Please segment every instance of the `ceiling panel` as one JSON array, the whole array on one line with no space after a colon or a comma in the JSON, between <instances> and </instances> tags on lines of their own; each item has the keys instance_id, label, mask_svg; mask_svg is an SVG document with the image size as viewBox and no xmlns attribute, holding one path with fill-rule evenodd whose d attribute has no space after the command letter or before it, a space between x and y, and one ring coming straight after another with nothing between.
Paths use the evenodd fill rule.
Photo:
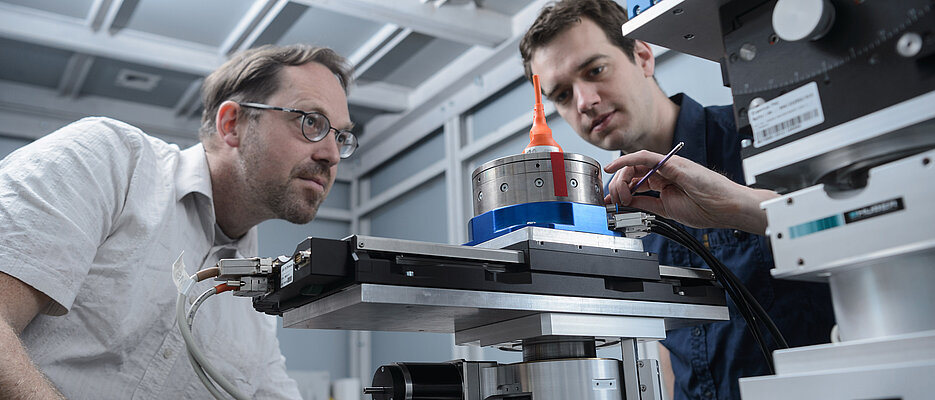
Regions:
<instances>
[{"instance_id":1,"label":"ceiling panel","mask_svg":"<svg viewBox=\"0 0 935 400\"><path fill-rule=\"evenodd\" d=\"M382 28L383 24L345 14L341 14L318 8L308 8L302 14L276 43L280 44L306 43L330 47L340 54L347 56L352 53Z\"/></svg>"},{"instance_id":2,"label":"ceiling panel","mask_svg":"<svg viewBox=\"0 0 935 400\"><path fill-rule=\"evenodd\" d=\"M516 14L530 3L530 0L482 0L480 3L483 8L512 16Z\"/></svg>"},{"instance_id":3,"label":"ceiling panel","mask_svg":"<svg viewBox=\"0 0 935 400\"><path fill-rule=\"evenodd\" d=\"M0 79L35 85L47 88L57 88L72 52L0 38Z\"/></svg>"},{"instance_id":4,"label":"ceiling panel","mask_svg":"<svg viewBox=\"0 0 935 400\"><path fill-rule=\"evenodd\" d=\"M220 46L253 4L253 0L140 0L127 23L126 28L176 39L184 40L211 46Z\"/></svg>"},{"instance_id":5,"label":"ceiling panel","mask_svg":"<svg viewBox=\"0 0 935 400\"><path fill-rule=\"evenodd\" d=\"M417 33L412 33L391 52L382 58L360 78L366 81L378 81L413 88L417 87L436 72L470 48L470 46L464 44L436 38Z\"/></svg>"},{"instance_id":6,"label":"ceiling panel","mask_svg":"<svg viewBox=\"0 0 935 400\"><path fill-rule=\"evenodd\" d=\"M74 18L81 19L86 19L95 0L0 0L0 3L6 3L16 5Z\"/></svg>"},{"instance_id":7,"label":"ceiling panel","mask_svg":"<svg viewBox=\"0 0 935 400\"><path fill-rule=\"evenodd\" d=\"M188 88L200 76L104 58L99 58L94 61L94 65L87 77L81 95L93 95L171 108L175 106ZM118 76L124 70L159 76L158 82L151 91L141 90L117 86L115 82Z\"/></svg>"},{"instance_id":8,"label":"ceiling panel","mask_svg":"<svg viewBox=\"0 0 935 400\"><path fill-rule=\"evenodd\" d=\"M447 68L469 50L484 60L486 50L515 39L521 32L509 33L517 18L528 18L528 10L542 5L547 0L449 0L440 2L409 0L0 0L0 84L12 83L32 96L5 96L6 103L0 103L0 121L19 116L19 109L46 110L32 121L41 126L41 115L58 112L68 116L110 111L115 118L144 123L154 131L170 132L180 138L198 129L201 111L199 85L205 74L220 65L234 51L270 43L284 44L305 43L330 47L357 64L359 86L351 89L349 107L358 132L374 118L389 113L410 113L437 95L432 91L447 87L444 80L457 81L473 67ZM125 70L157 76L160 80L148 91L114 85L120 72ZM441 76L437 72L446 68L456 76ZM145 84L144 75L130 81ZM22 137L36 137L33 132Z\"/></svg>"}]
</instances>

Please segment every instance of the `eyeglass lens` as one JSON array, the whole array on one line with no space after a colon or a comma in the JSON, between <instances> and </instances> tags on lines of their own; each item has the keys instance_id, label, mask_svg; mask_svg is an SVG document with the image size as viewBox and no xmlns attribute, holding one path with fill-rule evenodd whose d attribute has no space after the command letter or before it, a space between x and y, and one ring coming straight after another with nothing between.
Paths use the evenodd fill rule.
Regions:
<instances>
[{"instance_id":1,"label":"eyeglass lens","mask_svg":"<svg viewBox=\"0 0 935 400\"><path fill-rule=\"evenodd\" d=\"M322 140L331 130L330 122L323 115L315 113L305 114L303 128L303 135L309 140L315 142ZM345 131L340 131L336 130L336 139L341 157L345 158L351 155L357 149L357 142L356 138L352 133Z\"/></svg>"}]
</instances>

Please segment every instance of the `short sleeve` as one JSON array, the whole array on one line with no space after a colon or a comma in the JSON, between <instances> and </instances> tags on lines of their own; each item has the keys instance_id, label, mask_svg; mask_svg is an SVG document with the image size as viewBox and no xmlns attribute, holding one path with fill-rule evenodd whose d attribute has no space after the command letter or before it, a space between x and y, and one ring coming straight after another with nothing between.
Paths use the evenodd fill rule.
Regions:
<instances>
[{"instance_id":1,"label":"short sleeve","mask_svg":"<svg viewBox=\"0 0 935 400\"><path fill-rule=\"evenodd\" d=\"M64 315L72 305L94 259L98 247L109 234L124 203L142 138L141 132L119 122L103 118L86 118L62 128L14 152L0 162L0 271L16 278L49 296L55 302L46 312L51 315Z\"/></svg>"}]
</instances>

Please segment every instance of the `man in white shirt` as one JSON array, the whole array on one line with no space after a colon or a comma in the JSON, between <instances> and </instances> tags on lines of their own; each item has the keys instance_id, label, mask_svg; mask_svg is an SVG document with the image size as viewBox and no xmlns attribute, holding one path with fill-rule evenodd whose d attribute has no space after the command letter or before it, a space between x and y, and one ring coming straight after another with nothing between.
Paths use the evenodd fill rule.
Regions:
<instances>
[{"instance_id":1,"label":"man in white shirt","mask_svg":"<svg viewBox=\"0 0 935 400\"><path fill-rule=\"evenodd\" d=\"M130 399L211 398L192 370L174 318L176 290L171 278L171 264L181 254L190 274L223 258L256 256L256 224L273 217L301 224L312 220L333 183L339 161L352 153L358 144L352 133L346 96L350 75L344 59L329 49L298 45L284 47L263 47L238 54L206 79L203 91L205 109L198 145L181 150L120 121L104 118L85 118L27 145L0 162L0 374L0 399L62 398ZM294 381L288 378L275 335L275 318L253 311L250 299L225 295L212 298L200 310L194 326L195 338L215 366L243 393L252 398L300 398ZM208 280L191 292L198 293L211 284Z\"/></svg>"}]
</instances>

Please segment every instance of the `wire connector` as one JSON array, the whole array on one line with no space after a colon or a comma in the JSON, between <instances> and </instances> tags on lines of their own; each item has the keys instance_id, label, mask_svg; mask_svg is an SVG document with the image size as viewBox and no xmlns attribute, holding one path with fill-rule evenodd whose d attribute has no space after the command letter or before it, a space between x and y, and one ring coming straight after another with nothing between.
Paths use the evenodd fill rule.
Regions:
<instances>
[{"instance_id":1,"label":"wire connector","mask_svg":"<svg viewBox=\"0 0 935 400\"><path fill-rule=\"evenodd\" d=\"M650 226L655 219L655 216L644 212L624 212L622 213L608 213L608 228L612 230L616 230L622 233L626 238L642 238L650 233Z\"/></svg>"},{"instance_id":2,"label":"wire connector","mask_svg":"<svg viewBox=\"0 0 935 400\"><path fill-rule=\"evenodd\" d=\"M252 257L254 258L230 259L223 259L218 262L219 274L215 280L224 282L230 287L234 287L232 295L246 297L254 297L268 293L271 289L269 282L269 276L273 273L274 258L268 258Z\"/></svg>"}]
</instances>

